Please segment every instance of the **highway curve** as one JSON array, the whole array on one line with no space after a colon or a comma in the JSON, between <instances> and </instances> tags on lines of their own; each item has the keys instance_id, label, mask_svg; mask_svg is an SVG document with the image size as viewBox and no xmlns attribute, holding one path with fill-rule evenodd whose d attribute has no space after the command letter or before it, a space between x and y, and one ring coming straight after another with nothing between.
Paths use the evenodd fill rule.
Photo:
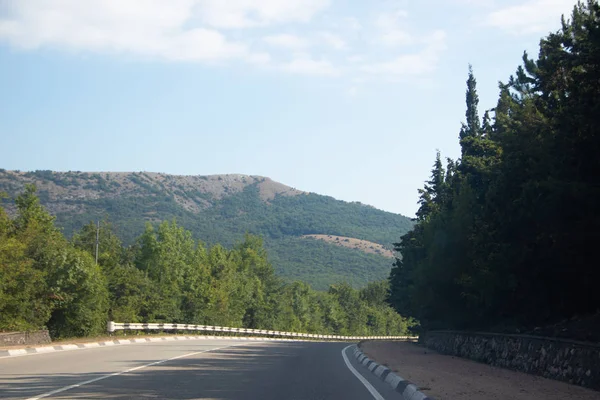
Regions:
<instances>
[{"instance_id":1,"label":"highway curve","mask_svg":"<svg viewBox=\"0 0 600 400\"><path fill-rule=\"evenodd\" d=\"M0 359L0 398L17 399L198 399L249 400L285 399L296 400L343 399L347 400L386 399L401 399L400 395L356 362L347 343L250 341L205 339L167 342L156 342L58 352ZM347 353L347 362L341 353L345 348Z\"/></svg>"}]
</instances>

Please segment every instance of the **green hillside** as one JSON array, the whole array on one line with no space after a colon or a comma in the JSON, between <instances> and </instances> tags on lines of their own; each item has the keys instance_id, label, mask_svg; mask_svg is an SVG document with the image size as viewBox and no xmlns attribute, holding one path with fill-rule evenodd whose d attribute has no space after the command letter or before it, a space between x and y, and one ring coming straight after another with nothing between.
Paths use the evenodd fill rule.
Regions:
<instances>
[{"instance_id":1,"label":"green hillside","mask_svg":"<svg viewBox=\"0 0 600 400\"><path fill-rule=\"evenodd\" d=\"M219 243L229 246L241 240L246 232L263 236L277 273L282 277L306 281L318 289L325 289L331 283L344 280L356 286L363 286L369 281L385 279L389 274L393 260L377 254L368 254L359 250L340 247L320 241L300 237L309 234L321 234L345 236L375 242L391 249L397 238L411 229L412 223L408 217L382 211L359 203L350 203L311 193L301 192L263 177L236 175L199 176L187 177L148 173L92 173L39 171L26 173L0 170L0 191L8 192L9 198L4 202L10 211L10 202L23 188L26 183L35 183L42 203L57 217L57 223L68 237L90 221L100 219L109 220L126 244L131 244L143 230L146 223L175 219L199 239L209 244Z\"/></svg>"}]
</instances>

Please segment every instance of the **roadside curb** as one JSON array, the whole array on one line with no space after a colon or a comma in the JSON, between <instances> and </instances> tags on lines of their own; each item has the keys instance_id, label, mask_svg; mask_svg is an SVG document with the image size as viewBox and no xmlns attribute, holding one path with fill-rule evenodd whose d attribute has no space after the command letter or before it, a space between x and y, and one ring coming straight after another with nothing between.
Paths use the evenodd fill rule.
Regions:
<instances>
[{"instance_id":1,"label":"roadside curb","mask_svg":"<svg viewBox=\"0 0 600 400\"><path fill-rule=\"evenodd\" d=\"M306 340L273 338L245 337L209 336L167 336L165 337L137 338L133 339L117 339L110 341L70 344L52 346L52 345L40 347L27 348L4 350L0 350L0 359L29 355L55 352L76 350L132 344L165 341L190 340L217 340L221 339L235 341L272 341L295 342L302 342Z\"/></svg>"},{"instance_id":2,"label":"roadside curb","mask_svg":"<svg viewBox=\"0 0 600 400\"><path fill-rule=\"evenodd\" d=\"M371 360L363 354L357 345L354 351L354 355L358 362L364 366L383 381L389 384L396 392L401 393L403 399L406 400L435 400L434 399L419 391L418 387L401 377L392 372L390 369Z\"/></svg>"}]
</instances>

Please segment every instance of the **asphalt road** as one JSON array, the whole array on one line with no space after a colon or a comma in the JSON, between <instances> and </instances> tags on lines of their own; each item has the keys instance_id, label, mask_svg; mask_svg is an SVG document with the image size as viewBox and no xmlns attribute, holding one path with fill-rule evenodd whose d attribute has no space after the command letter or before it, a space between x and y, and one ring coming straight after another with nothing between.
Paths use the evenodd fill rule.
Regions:
<instances>
[{"instance_id":1,"label":"asphalt road","mask_svg":"<svg viewBox=\"0 0 600 400\"><path fill-rule=\"evenodd\" d=\"M0 359L0 398L19 399L174 399L266 400L271 399L310 400L333 399L356 400L386 400L401 399L400 395L355 361L348 343L283 342L256 342L225 340L189 340L172 342L155 342L50 353ZM345 362L342 352L348 353Z\"/></svg>"}]
</instances>

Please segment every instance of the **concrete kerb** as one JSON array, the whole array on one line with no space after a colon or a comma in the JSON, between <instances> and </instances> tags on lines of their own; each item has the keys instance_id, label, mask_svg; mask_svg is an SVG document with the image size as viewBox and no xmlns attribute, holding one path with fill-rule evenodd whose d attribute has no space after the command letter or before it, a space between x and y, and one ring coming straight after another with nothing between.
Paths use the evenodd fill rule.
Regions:
<instances>
[{"instance_id":1,"label":"concrete kerb","mask_svg":"<svg viewBox=\"0 0 600 400\"><path fill-rule=\"evenodd\" d=\"M292 342L304 342L310 340L277 338L251 337L227 336L169 336L123 339L115 338L114 340L98 342L82 343L57 345L53 346L51 345L39 347L33 347L16 349L0 350L0 359L14 357L38 354L43 354L51 352L79 350L85 349L143 343L165 341L188 340L217 340L248 341L269 341Z\"/></svg>"},{"instance_id":2,"label":"concrete kerb","mask_svg":"<svg viewBox=\"0 0 600 400\"><path fill-rule=\"evenodd\" d=\"M383 381L387 383L397 392L401 393L403 399L406 400L435 400L434 399L419 391L418 387L393 372L388 368L377 363L367 357L361 351L357 345L354 351L354 355L358 362Z\"/></svg>"}]
</instances>

